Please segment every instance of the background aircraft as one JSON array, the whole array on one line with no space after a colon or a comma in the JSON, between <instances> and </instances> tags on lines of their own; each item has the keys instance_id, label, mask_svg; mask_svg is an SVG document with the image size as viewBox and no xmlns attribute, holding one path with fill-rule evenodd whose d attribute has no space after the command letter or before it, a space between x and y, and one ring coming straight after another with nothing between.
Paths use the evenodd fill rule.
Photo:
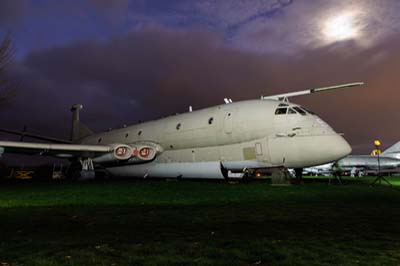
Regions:
<instances>
[{"instance_id":1,"label":"background aircraft","mask_svg":"<svg viewBox=\"0 0 400 266\"><path fill-rule=\"evenodd\" d=\"M337 167L340 169L346 169L346 170L350 169L355 168L363 170L378 170L378 156L364 155L350 155L338 161L335 165ZM400 142L398 142L383 152L379 157L379 165L381 170L395 169L400 167Z\"/></svg>"},{"instance_id":2,"label":"background aircraft","mask_svg":"<svg viewBox=\"0 0 400 266\"><path fill-rule=\"evenodd\" d=\"M398 142L386 150L380 155L378 168L378 156L374 155L350 155L346 157L335 162L330 163L322 165L305 168L304 167L303 174L308 175L331 175L338 171L349 171L352 175L356 172L361 172L365 170L370 170L377 171L379 167L382 170L391 170L396 169L400 167L400 142Z\"/></svg>"},{"instance_id":3,"label":"background aircraft","mask_svg":"<svg viewBox=\"0 0 400 266\"><path fill-rule=\"evenodd\" d=\"M334 163L328 163L322 165L304 168L303 171L303 175L321 176L322 175L332 175L332 174L334 170Z\"/></svg>"},{"instance_id":4,"label":"background aircraft","mask_svg":"<svg viewBox=\"0 0 400 266\"><path fill-rule=\"evenodd\" d=\"M80 121L79 112L84 106L75 104L71 110L73 114L71 136L71 141L64 143L40 143L0 141L0 152L45 155L69 159L76 170L84 177L94 177L95 169L102 169L114 176L192 178L209 178L218 179L242 177L246 174L262 168L294 168L300 170L304 167L323 164L341 159L351 152L351 148L341 135L336 133L332 128L315 114L300 106L288 102L288 97L303 95L330 90L362 85L364 83L353 83L336 86L313 89L297 92L265 97L258 100L251 100L238 102L226 101L226 104L173 116L100 133L93 133Z\"/></svg>"}]
</instances>

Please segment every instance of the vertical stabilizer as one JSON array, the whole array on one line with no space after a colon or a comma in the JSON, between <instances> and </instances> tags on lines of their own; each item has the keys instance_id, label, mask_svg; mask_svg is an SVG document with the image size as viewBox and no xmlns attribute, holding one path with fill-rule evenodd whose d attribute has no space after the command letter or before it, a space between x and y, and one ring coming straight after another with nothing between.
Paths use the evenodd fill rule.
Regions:
<instances>
[{"instance_id":1,"label":"vertical stabilizer","mask_svg":"<svg viewBox=\"0 0 400 266\"><path fill-rule=\"evenodd\" d=\"M382 153L382 156L387 157L400 159L400 141L390 147Z\"/></svg>"},{"instance_id":2,"label":"vertical stabilizer","mask_svg":"<svg viewBox=\"0 0 400 266\"><path fill-rule=\"evenodd\" d=\"M74 142L80 139L90 135L94 133L87 127L87 126L80 122L79 114L81 109L83 109L83 105L81 104L76 104L71 107L72 117L71 137L71 141Z\"/></svg>"}]
</instances>

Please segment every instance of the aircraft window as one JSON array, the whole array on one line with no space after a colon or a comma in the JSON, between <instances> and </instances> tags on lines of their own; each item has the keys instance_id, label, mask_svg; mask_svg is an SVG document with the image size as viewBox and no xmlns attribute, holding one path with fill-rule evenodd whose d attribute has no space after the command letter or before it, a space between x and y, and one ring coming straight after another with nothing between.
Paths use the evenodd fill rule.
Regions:
<instances>
[{"instance_id":1,"label":"aircraft window","mask_svg":"<svg viewBox=\"0 0 400 266\"><path fill-rule=\"evenodd\" d=\"M303 107L301 108L307 112L312 115L316 115L316 114L308 109L307 109Z\"/></svg>"},{"instance_id":2,"label":"aircraft window","mask_svg":"<svg viewBox=\"0 0 400 266\"><path fill-rule=\"evenodd\" d=\"M181 123L179 123L176 125L176 129L179 130L181 127Z\"/></svg>"},{"instance_id":3,"label":"aircraft window","mask_svg":"<svg viewBox=\"0 0 400 266\"><path fill-rule=\"evenodd\" d=\"M211 125L213 123L214 119L213 117L210 117L208 121L208 124Z\"/></svg>"},{"instance_id":4,"label":"aircraft window","mask_svg":"<svg viewBox=\"0 0 400 266\"><path fill-rule=\"evenodd\" d=\"M283 115L287 113L287 108L278 108L277 110L276 108L275 115Z\"/></svg>"},{"instance_id":5,"label":"aircraft window","mask_svg":"<svg viewBox=\"0 0 400 266\"><path fill-rule=\"evenodd\" d=\"M141 129L138 133L138 135L139 137L142 133Z\"/></svg>"},{"instance_id":6,"label":"aircraft window","mask_svg":"<svg viewBox=\"0 0 400 266\"><path fill-rule=\"evenodd\" d=\"M278 105L280 106L278 107L286 107L290 105L283 103L282 103Z\"/></svg>"},{"instance_id":7,"label":"aircraft window","mask_svg":"<svg viewBox=\"0 0 400 266\"><path fill-rule=\"evenodd\" d=\"M299 113L304 116L308 114L305 112L305 111L298 107L293 107L293 109L294 109Z\"/></svg>"},{"instance_id":8,"label":"aircraft window","mask_svg":"<svg viewBox=\"0 0 400 266\"><path fill-rule=\"evenodd\" d=\"M98 143L101 143L102 139L103 138L99 138L98 141Z\"/></svg>"},{"instance_id":9,"label":"aircraft window","mask_svg":"<svg viewBox=\"0 0 400 266\"><path fill-rule=\"evenodd\" d=\"M129 134L127 132L125 135L125 138L128 138Z\"/></svg>"},{"instance_id":10,"label":"aircraft window","mask_svg":"<svg viewBox=\"0 0 400 266\"><path fill-rule=\"evenodd\" d=\"M294 109L290 108L289 107L288 114L296 114L297 113Z\"/></svg>"}]
</instances>

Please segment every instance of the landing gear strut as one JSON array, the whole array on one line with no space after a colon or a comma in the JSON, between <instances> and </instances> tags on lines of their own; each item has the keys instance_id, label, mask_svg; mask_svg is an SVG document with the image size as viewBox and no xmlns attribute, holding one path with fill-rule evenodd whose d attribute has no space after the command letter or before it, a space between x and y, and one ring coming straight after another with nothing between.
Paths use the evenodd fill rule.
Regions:
<instances>
[{"instance_id":1,"label":"landing gear strut","mask_svg":"<svg viewBox=\"0 0 400 266\"><path fill-rule=\"evenodd\" d=\"M296 183L299 184L303 183L303 168L298 168L294 169L295 171Z\"/></svg>"},{"instance_id":2,"label":"landing gear strut","mask_svg":"<svg viewBox=\"0 0 400 266\"><path fill-rule=\"evenodd\" d=\"M80 172L80 180L85 180L94 179L95 177L95 172L92 159L88 158L87 159L81 160L80 161L80 162L82 166L82 170Z\"/></svg>"}]
</instances>

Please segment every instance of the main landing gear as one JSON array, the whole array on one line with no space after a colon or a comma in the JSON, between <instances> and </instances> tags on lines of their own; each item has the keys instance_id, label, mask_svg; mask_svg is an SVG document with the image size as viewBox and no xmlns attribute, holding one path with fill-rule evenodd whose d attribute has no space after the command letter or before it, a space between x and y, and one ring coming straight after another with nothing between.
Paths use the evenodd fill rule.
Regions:
<instances>
[{"instance_id":1,"label":"main landing gear","mask_svg":"<svg viewBox=\"0 0 400 266\"><path fill-rule=\"evenodd\" d=\"M296 168L294 169L295 173L295 179L294 183L297 184L303 184L303 168Z\"/></svg>"},{"instance_id":2,"label":"main landing gear","mask_svg":"<svg viewBox=\"0 0 400 266\"><path fill-rule=\"evenodd\" d=\"M88 159L81 159L76 161L72 161L66 173L67 178L70 178L76 180L90 180L95 178L95 172L93 162L90 158L86 158Z\"/></svg>"},{"instance_id":3,"label":"main landing gear","mask_svg":"<svg viewBox=\"0 0 400 266\"><path fill-rule=\"evenodd\" d=\"M95 178L95 172L93 164L93 162L90 158L86 158L88 159L80 160L81 166L82 164L82 169L80 172L80 180L90 180Z\"/></svg>"}]
</instances>

